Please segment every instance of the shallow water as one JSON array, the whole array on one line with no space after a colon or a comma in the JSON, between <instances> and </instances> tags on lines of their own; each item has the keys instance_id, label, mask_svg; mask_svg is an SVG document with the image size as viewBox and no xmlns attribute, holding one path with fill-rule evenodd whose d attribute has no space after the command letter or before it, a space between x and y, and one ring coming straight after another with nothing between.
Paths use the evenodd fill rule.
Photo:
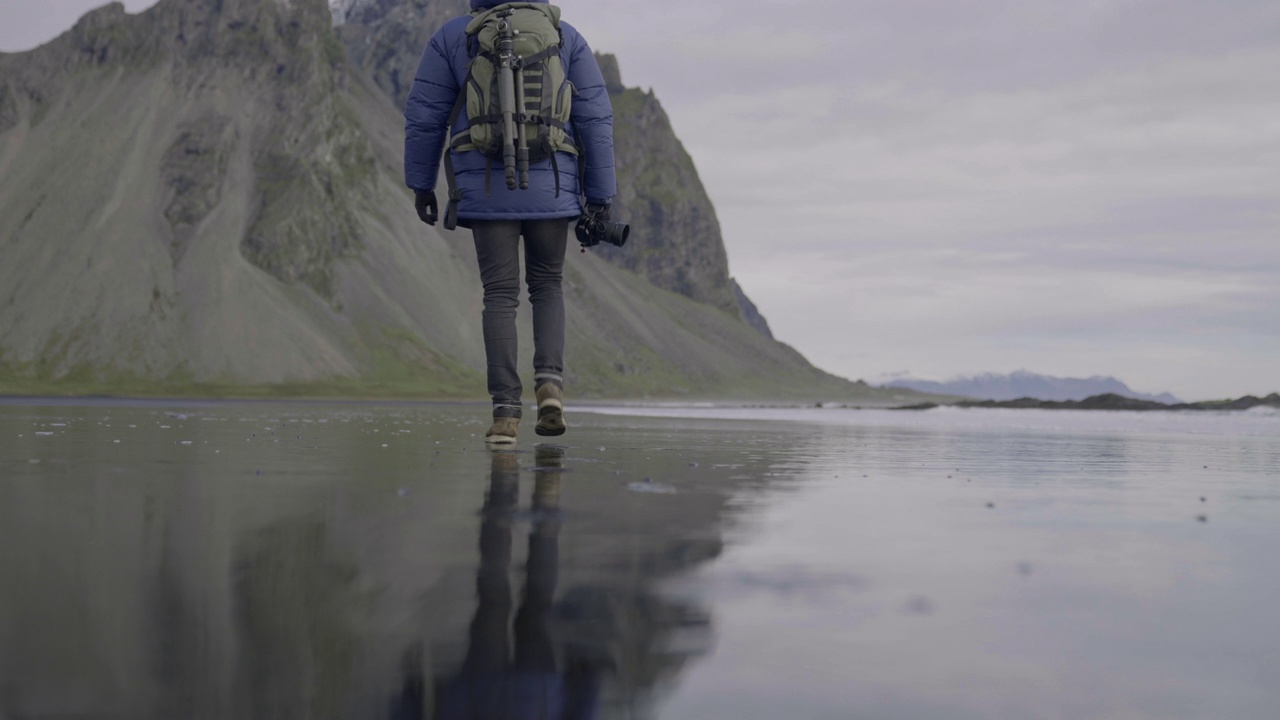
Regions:
<instances>
[{"instance_id":1,"label":"shallow water","mask_svg":"<svg viewBox=\"0 0 1280 720\"><path fill-rule=\"evenodd\" d=\"M1263 413L1111 413L978 410L916 413L811 409L595 408L572 415L573 428L561 443L540 445L528 427L516 452L489 452L481 444L483 406L84 402L0 405L0 717L464 717L479 706L497 717L537 717L529 709L591 706L604 718L1272 718L1280 715L1280 416Z\"/></svg>"}]
</instances>

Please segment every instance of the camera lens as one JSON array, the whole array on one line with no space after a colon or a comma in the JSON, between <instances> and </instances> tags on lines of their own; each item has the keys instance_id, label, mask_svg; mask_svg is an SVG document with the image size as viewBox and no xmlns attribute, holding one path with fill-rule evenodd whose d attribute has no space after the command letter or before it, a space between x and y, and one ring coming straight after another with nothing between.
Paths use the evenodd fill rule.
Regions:
<instances>
[{"instance_id":1,"label":"camera lens","mask_svg":"<svg viewBox=\"0 0 1280 720\"><path fill-rule=\"evenodd\" d=\"M618 247L622 247L626 244L630 231L629 225L624 223L607 223L606 235L603 239L607 242Z\"/></svg>"}]
</instances>

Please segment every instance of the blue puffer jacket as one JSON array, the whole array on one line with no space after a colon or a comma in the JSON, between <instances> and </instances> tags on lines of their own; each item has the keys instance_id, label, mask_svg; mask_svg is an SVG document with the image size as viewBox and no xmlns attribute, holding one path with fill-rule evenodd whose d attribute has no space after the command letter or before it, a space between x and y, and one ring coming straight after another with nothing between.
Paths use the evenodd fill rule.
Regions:
<instances>
[{"instance_id":1,"label":"blue puffer jacket","mask_svg":"<svg viewBox=\"0 0 1280 720\"><path fill-rule=\"evenodd\" d=\"M571 137L576 130L585 154L585 177L581 191L578 176L578 159L567 153L556 154L561 186L558 198L551 159L531 164L528 190L508 190L500 161L495 162L486 194L486 159L479 151L451 152L462 197L458 210L460 225L474 219L543 219L575 217L581 214L580 193L591 202L608 203L616 194L612 131L612 108L600 69L586 40L567 23L561 22L563 41L561 55L568 78L576 90L567 130ZM406 104L405 176L408 187L419 190L435 190L442 152L448 136L447 122L466 78L469 60L465 30L472 17L464 16L447 22L428 42ZM470 0L473 11L502 4L502 0ZM468 126L465 105L453 133L460 132Z\"/></svg>"}]
</instances>

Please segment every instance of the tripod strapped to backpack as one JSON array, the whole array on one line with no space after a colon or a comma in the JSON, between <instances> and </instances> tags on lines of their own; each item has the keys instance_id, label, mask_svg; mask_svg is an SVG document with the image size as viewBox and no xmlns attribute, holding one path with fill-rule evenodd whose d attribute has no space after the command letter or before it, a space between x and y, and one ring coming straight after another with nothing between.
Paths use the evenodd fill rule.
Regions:
<instances>
[{"instance_id":1,"label":"tripod strapped to backpack","mask_svg":"<svg viewBox=\"0 0 1280 720\"><path fill-rule=\"evenodd\" d=\"M514 11L509 9L498 13L498 74L500 110L503 118L503 152L504 170L508 189L514 190L517 186L517 171L518 167L520 189L528 189L528 175L529 153L524 126L516 123L516 97L524 97L523 73L516 74L521 59L514 51L516 33L510 18Z\"/></svg>"},{"instance_id":2,"label":"tripod strapped to backpack","mask_svg":"<svg viewBox=\"0 0 1280 720\"><path fill-rule=\"evenodd\" d=\"M561 192L557 153L562 152L582 158L582 153L566 132L574 93L561 56L560 9L547 3L509 2L476 13L466 29L468 52L471 58L465 83L448 122L454 128L465 106L469 126L453 135L444 157L450 202L445 214L444 227L451 229L456 226L457 205L462 196L457 187L450 149L457 152L480 151L486 158L486 194L491 193L489 179L494 161L502 161L508 190L529 189L529 163L549 158L552 165L557 198Z\"/></svg>"}]
</instances>

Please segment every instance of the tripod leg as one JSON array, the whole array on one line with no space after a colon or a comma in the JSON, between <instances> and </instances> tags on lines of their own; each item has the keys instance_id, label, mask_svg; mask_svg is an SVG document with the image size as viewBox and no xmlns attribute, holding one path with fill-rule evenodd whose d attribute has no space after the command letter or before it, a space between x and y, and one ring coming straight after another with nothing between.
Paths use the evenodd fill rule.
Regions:
<instances>
[{"instance_id":1,"label":"tripod leg","mask_svg":"<svg viewBox=\"0 0 1280 720\"><path fill-rule=\"evenodd\" d=\"M517 125L517 165L520 189L529 189L529 153L526 126L523 122ZM515 92L517 104L522 114L527 114L525 95L525 72L522 67L515 75Z\"/></svg>"}]
</instances>

